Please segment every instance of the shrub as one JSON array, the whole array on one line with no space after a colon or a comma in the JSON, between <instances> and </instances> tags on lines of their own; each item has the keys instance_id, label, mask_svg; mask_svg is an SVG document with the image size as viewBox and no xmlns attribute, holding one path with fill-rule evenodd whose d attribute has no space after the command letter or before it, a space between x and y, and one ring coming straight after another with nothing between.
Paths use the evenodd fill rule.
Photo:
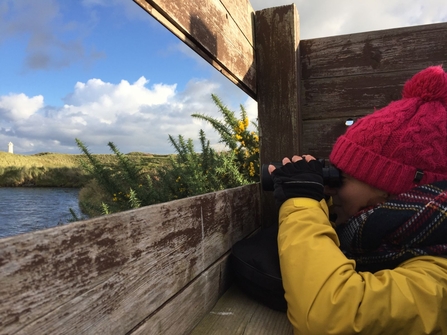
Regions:
<instances>
[{"instance_id":1,"label":"shrub","mask_svg":"<svg viewBox=\"0 0 447 335\"><path fill-rule=\"evenodd\" d=\"M219 134L221 138L220 142L225 144L234 154L234 161L239 171L248 181L255 182L259 181L259 172L260 168L259 155L259 146L258 125L254 122L251 123L255 130L251 131L248 129L250 124L245 108L240 104L241 109L240 118L236 118L235 113L229 110L220 100L216 95L212 95L212 99L225 119L220 120L201 114L194 114L191 116L202 119L210 123Z\"/></svg>"},{"instance_id":2,"label":"shrub","mask_svg":"<svg viewBox=\"0 0 447 335\"><path fill-rule=\"evenodd\" d=\"M81 160L81 165L95 179L95 183L91 183L80 192L80 205L82 210L90 216L96 216L100 214L107 214L129 209L239 186L259 181L259 144L257 123L252 123L255 131L249 131L249 121L246 111L241 104L240 119L222 103L216 95L211 96L223 117L223 121L201 114L191 115L210 123L220 136L227 149L219 152L213 149L203 130L199 131L199 136L201 153L195 152L193 141L180 135L176 139L169 134L169 139L177 154L168 156L168 163L158 165L149 169L138 165L126 155L122 154L113 142L109 142L108 146L115 155L115 161L107 165L98 160L78 138L75 142L84 154L86 159Z\"/></svg>"}]
</instances>

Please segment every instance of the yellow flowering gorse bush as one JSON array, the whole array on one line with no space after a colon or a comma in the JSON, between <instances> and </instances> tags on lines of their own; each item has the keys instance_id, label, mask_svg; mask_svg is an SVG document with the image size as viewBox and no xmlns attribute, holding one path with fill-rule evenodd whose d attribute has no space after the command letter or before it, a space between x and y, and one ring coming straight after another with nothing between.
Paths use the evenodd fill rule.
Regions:
<instances>
[{"instance_id":1,"label":"yellow flowering gorse bush","mask_svg":"<svg viewBox=\"0 0 447 335\"><path fill-rule=\"evenodd\" d=\"M169 139L178 154L170 156L170 163L155 170L148 174L138 167L117 149L113 143L109 142L109 146L117 158L117 164L112 166L105 166L95 159L81 141L77 140L78 145L89 160L83 165L97 181L107 198L103 201L99 210L104 214L108 214L128 209L182 198L239 186L259 181L259 141L257 124L250 121L243 106L241 106L240 117L236 117L234 112L225 107L216 95L211 96L223 117L223 121L204 115L195 114L191 116L207 121L219 134L227 149L217 153L211 146L202 129L199 135L201 146L201 153L196 153L191 139L185 140L180 134L177 139L169 135Z\"/></svg>"}]
</instances>

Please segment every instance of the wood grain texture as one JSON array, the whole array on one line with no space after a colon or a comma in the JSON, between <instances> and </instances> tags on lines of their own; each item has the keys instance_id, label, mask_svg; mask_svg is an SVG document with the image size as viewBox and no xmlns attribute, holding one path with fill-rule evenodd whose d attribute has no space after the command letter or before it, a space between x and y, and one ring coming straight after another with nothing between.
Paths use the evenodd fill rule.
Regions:
<instances>
[{"instance_id":1,"label":"wood grain texture","mask_svg":"<svg viewBox=\"0 0 447 335\"><path fill-rule=\"evenodd\" d=\"M149 0L133 0L213 66L252 97L256 100L256 65L254 51L254 11L248 0Z\"/></svg>"},{"instance_id":2,"label":"wood grain texture","mask_svg":"<svg viewBox=\"0 0 447 335\"><path fill-rule=\"evenodd\" d=\"M347 127L345 124L347 118L334 118L329 120L308 121L304 121L303 142L303 152L311 154L319 158L328 158L336 139L346 131Z\"/></svg>"},{"instance_id":3,"label":"wood grain texture","mask_svg":"<svg viewBox=\"0 0 447 335\"><path fill-rule=\"evenodd\" d=\"M316 80L303 80L303 88L301 97L302 101L302 114L303 120L321 120L344 117L349 118L353 118L366 115L389 104L392 100L397 100L401 98L401 92L404 84L414 73L413 71L391 72L373 74L327 78Z\"/></svg>"},{"instance_id":4,"label":"wood grain texture","mask_svg":"<svg viewBox=\"0 0 447 335\"><path fill-rule=\"evenodd\" d=\"M301 57L303 80L355 75L361 74L363 75L381 72L417 71L431 65L445 63L447 52L447 23L442 23L375 31L321 38L301 41Z\"/></svg>"},{"instance_id":5,"label":"wood grain texture","mask_svg":"<svg viewBox=\"0 0 447 335\"><path fill-rule=\"evenodd\" d=\"M271 309L259 303L248 297L235 286L232 286L222 297L215 306L192 331L190 335L274 335L293 335L293 330L292 326L288 320L286 313L279 312Z\"/></svg>"},{"instance_id":6,"label":"wood grain texture","mask_svg":"<svg viewBox=\"0 0 447 335\"><path fill-rule=\"evenodd\" d=\"M256 45L258 64L258 106L261 152L261 163L267 162L284 155L289 155L299 150L300 122L299 94L300 90L299 63L299 48L298 14L294 5L271 8L256 12Z\"/></svg>"},{"instance_id":7,"label":"wood grain texture","mask_svg":"<svg viewBox=\"0 0 447 335\"><path fill-rule=\"evenodd\" d=\"M256 12L256 41L257 63L258 113L258 120L260 140L260 159L262 165L274 161L278 161L285 157L300 152L301 144L300 88L299 43L298 14L295 5L270 8ZM264 192L261 199L262 217L262 225L267 226L277 221L278 214L271 193Z\"/></svg>"},{"instance_id":8,"label":"wood grain texture","mask_svg":"<svg viewBox=\"0 0 447 335\"><path fill-rule=\"evenodd\" d=\"M202 273L182 290L173 298L166 302L164 305L151 315L133 331L129 332L129 335L145 335L149 334L158 335L170 335L189 334L202 319L215 305L218 300L227 289L229 281L227 277L231 274L228 269L228 254L226 254Z\"/></svg>"},{"instance_id":9,"label":"wood grain texture","mask_svg":"<svg viewBox=\"0 0 447 335\"><path fill-rule=\"evenodd\" d=\"M229 250L236 241L247 235L259 225L259 185L255 184L242 187L152 206L27 234L0 239L0 334L123 334L132 329L180 291Z\"/></svg>"}]
</instances>

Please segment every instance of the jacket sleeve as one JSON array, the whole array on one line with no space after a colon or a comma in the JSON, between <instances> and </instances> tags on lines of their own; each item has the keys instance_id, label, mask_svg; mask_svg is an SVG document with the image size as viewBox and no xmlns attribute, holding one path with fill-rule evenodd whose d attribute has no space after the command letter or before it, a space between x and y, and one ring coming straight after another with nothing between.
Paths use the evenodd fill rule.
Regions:
<instances>
[{"instance_id":1,"label":"jacket sleeve","mask_svg":"<svg viewBox=\"0 0 447 335\"><path fill-rule=\"evenodd\" d=\"M446 262L443 258L424 256L410 260L394 270L383 270L376 273L355 272L355 261L347 259L339 248L339 240L328 219L328 209L325 201L318 202L312 199L296 198L287 200L280 209L280 224L278 238L281 270L288 308L288 315L296 334L355 334L359 333L372 334L430 334L447 333L447 303L447 279Z\"/></svg>"}]
</instances>

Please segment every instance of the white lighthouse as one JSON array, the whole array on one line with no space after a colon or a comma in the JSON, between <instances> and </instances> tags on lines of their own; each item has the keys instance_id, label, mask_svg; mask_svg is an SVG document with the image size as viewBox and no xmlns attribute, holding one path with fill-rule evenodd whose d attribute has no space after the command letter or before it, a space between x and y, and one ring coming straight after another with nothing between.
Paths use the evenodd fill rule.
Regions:
<instances>
[{"instance_id":1,"label":"white lighthouse","mask_svg":"<svg viewBox=\"0 0 447 335\"><path fill-rule=\"evenodd\" d=\"M13 143L11 142L9 142L8 147L8 152L12 154L13 152Z\"/></svg>"}]
</instances>

